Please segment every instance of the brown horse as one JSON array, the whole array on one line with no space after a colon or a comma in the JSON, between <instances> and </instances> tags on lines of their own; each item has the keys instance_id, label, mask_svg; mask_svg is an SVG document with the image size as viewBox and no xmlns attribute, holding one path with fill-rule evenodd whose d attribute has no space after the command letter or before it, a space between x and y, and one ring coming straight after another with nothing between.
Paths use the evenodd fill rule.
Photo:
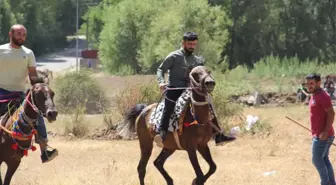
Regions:
<instances>
[{"instance_id":1,"label":"brown horse","mask_svg":"<svg viewBox=\"0 0 336 185\"><path fill-rule=\"evenodd\" d=\"M196 174L196 179L193 180L193 184L199 185L203 185L210 176L216 172L216 165L212 158L208 144L212 137L212 126L209 121L211 116L210 111L210 105L208 99L208 94L214 90L215 82L206 68L202 66L193 68L189 75L192 90L191 91L189 106L183 107L184 112L179 121L179 127L184 130L178 134L175 132L168 132L165 140L163 143L164 146L161 152L154 162L154 164L165 179L168 185L173 185L173 180L166 171L163 166L167 158L173 154L177 150L183 150L187 151L190 160ZM156 134L156 130L146 123L150 123L150 116L153 110L154 112L157 104L153 104L148 106L142 104L138 104L125 116L125 122L123 126L130 133L136 131L139 139L141 154L141 158L137 168L140 182L141 185L144 185L144 180L146 172L146 167L152 152L153 146L153 141ZM204 176L199 164L196 151L198 151L210 166L209 170ZM182 123L190 123L194 121L195 119L199 124L193 124L186 127L180 127Z\"/></svg>"},{"instance_id":2,"label":"brown horse","mask_svg":"<svg viewBox=\"0 0 336 185\"><path fill-rule=\"evenodd\" d=\"M35 146L32 145L32 138L36 133L35 127L38 114L42 115L47 118L49 122L55 121L57 116L57 112L53 101L54 93L48 86L47 84L43 83L43 79L39 79L35 81L40 83L32 83L32 87L28 91L24 100L20 106L21 101L18 101L19 105L14 107L19 107L14 111L9 111L9 116L8 113L4 116L3 116L0 122L0 167L3 161L6 163L8 168L6 174L4 181L4 185L8 185L9 185L13 175L19 166L21 161L22 157L28 154L28 150L36 150ZM0 175L0 185L3 185L2 183L1 174Z\"/></svg>"}]
</instances>

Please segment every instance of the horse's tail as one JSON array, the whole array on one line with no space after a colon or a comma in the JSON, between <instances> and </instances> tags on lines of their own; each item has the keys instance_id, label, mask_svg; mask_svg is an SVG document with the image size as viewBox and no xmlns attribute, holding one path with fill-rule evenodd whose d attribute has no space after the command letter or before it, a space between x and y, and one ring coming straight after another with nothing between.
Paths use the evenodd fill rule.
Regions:
<instances>
[{"instance_id":1,"label":"horse's tail","mask_svg":"<svg viewBox=\"0 0 336 185\"><path fill-rule=\"evenodd\" d=\"M135 126L137 118L145 108L148 105L142 104L136 104L134 107L129 110L125 116L124 122L120 123L118 126L118 133L122 138L127 139L125 138L130 138L134 135L135 131Z\"/></svg>"}]
</instances>

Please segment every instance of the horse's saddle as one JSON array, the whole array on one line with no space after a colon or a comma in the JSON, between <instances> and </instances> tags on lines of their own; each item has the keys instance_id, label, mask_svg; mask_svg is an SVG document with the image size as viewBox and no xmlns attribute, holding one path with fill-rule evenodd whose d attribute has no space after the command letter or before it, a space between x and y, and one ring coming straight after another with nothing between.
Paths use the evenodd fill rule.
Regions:
<instances>
[{"instance_id":1,"label":"horse's saddle","mask_svg":"<svg viewBox=\"0 0 336 185\"><path fill-rule=\"evenodd\" d=\"M179 133L181 133L183 127L189 125L187 124L192 124L197 123L194 119L192 120L188 120L188 123L184 123L184 118L186 114L191 114L191 112L187 112L187 110L190 111L191 100L190 98L191 94L191 90L185 90L181 95L176 102L173 113L171 114L168 129L169 132L179 131ZM158 131L157 129L158 129L161 123L161 119L162 117L165 104L164 102L164 98L151 113L150 116L150 121L149 125L151 126L153 130Z\"/></svg>"},{"instance_id":2,"label":"horse's saddle","mask_svg":"<svg viewBox=\"0 0 336 185\"><path fill-rule=\"evenodd\" d=\"M10 117L11 116L12 116L19 107L20 106L20 102L18 101L11 104L10 102L9 106L11 107L9 112L8 107L8 106L9 105L5 104L6 105L5 109L4 107L1 108L0 115L1 115L0 118L0 124L3 126L5 126L6 123Z\"/></svg>"}]
</instances>

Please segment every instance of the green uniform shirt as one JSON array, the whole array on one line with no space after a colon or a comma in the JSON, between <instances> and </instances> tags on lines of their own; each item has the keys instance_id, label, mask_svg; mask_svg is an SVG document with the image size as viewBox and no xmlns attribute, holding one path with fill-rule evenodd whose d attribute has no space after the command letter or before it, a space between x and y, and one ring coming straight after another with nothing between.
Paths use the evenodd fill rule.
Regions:
<instances>
[{"instance_id":1,"label":"green uniform shirt","mask_svg":"<svg viewBox=\"0 0 336 185\"><path fill-rule=\"evenodd\" d=\"M191 69L195 67L200 65L204 65L204 64L200 57L199 57L194 54L190 55L191 56L186 55L184 50L185 49L181 48L177 50L170 53L164 60L159 67L157 71L157 78L159 83L165 83L164 78L164 73L169 72L168 75L168 80L169 78L168 85L171 86L180 87L184 87L188 86L189 82L189 73Z\"/></svg>"}]
</instances>

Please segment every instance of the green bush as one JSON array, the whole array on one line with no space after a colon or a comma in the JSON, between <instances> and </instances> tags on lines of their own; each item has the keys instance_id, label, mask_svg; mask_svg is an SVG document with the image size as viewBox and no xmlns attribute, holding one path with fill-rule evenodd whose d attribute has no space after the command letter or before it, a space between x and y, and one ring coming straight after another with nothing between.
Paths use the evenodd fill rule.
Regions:
<instances>
[{"instance_id":1,"label":"green bush","mask_svg":"<svg viewBox=\"0 0 336 185\"><path fill-rule=\"evenodd\" d=\"M336 63L331 63L327 64L319 63L315 60L308 60L304 62L300 62L297 57L285 58L281 59L278 57L271 55L263 58L254 64L254 68L249 70L247 66L240 65L233 69L222 74L217 70L216 77L216 81L220 81L225 84L226 94L233 95L243 95L249 93L254 93L255 91L262 92L268 92L291 93L296 91L298 87L302 82L307 74L315 72L321 74L323 78L328 74L334 74L334 70L336 67Z\"/></svg>"},{"instance_id":2,"label":"green bush","mask_svg":"<svg viewBox=\"0 0 336 185\"><path fill-rule=\"evenodd\" d=\"M95 79L91 76L91 72L84 70L79 72L71 72L67 73L63 76L58 77L55 84L56 88L56 101L61 113L71 113L79 107L85 107L85 113L93 114L94 113L102 113L105 109L109 107L108 100L105 95L104 90Z\"/></svg>"},{"instance_id":3,"label":"green bush","mask_svg":"<svg viewBox=\"0 0 336 185\"><path fill-rule=\"evenodd\" d=\"M227 84L225 81L219 80L215 77L216 82L216 86L214 91L211 96L212 98L216 114L221 127L222 128L226 131L230 130L229 129L229 122L230 118L231 118L242 112L242 107L239 105L234 103L230 100L231 96L230 98L231 93L227 90Z\"/></svg>"},{"instance_id":4,"label":"green bush","mask_svg":"<svg viewBox=\"0 0 336 185\"><path fill-rule=\"evenodd\" d=\"M126 112L136 104L141 103L147 104L147 105L158 102L161 95L162 95L159 89L157 82L153 80L149 83L141 85L134 85L130 84L124 89L118 93L117 94L115 98L117 106L117 111L118 109L120 113L123 117L126 113Z\"/></svg>"},{"instance_id":5,"label":"green bush","mask_svg":"<svg viewBox=\"0 0 336 185\"><path fill-rule=\"evenodd\" d=\"M308 60L304 62L299 62L301 61L297 57L285 58L281 59L278 57L271 55L263 58L255 64L253 69L250 73L260 78L278 78L283 76L290 77L301 77L314 72L322 74L320 75L325 75L330 73L334 73L334 71L336 64L332 62L328 64L320 63L316 60Z\"/></svg>"},{"instance_id":6,"label":"green bush","mask_svg":"<svg viewBox=\"0 0 336 185\"><path fill-rule=\"evenodd\" d=\"M68 119L65 120L65 124L64 126L65 132L66 134L70 134L70 133L77 137L84 137L89 131L89 125L85 120L85 110L86 112L85 106L78 105L73 111L72 109L72 116Z\"/></svg>"}]
</instances>

